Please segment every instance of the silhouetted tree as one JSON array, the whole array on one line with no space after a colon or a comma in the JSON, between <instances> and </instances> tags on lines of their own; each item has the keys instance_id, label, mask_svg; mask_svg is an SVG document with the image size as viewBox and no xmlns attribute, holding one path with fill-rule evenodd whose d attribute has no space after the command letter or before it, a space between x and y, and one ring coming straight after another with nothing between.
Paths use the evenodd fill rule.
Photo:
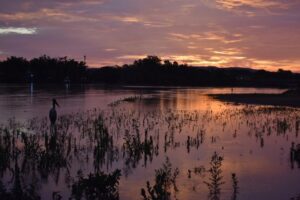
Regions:
<instances>
[{"instance_id":1,"label":"silhouetted tree","mask_svg":"<svg viewBox=\"0 0 300 200\"><path fill-rule=\"evenodd\" d=\"M276 72L270 72L263 70L258 70L235 67L229 68L205 67L199 66L195 67L184 64L180 64L176 61L172 62L168 60L163 61L157 56L148 56L145 58L134 61L133 64L126 64L121 67L117 66L109 66L98 68L87 68L86 63L73 60L66 57L54 58L45 55L28 61L24 58L10 57L0 63L0 82L15 83L31 82L31 81L43 83L62 83L66 79L76 83L87 81L93 83L118 84L144 85L203 86L229 86L284 87L297 87L300 79L300 75L286 70L280 69Z\"/></svg>"},{"instance_id":2,"label":"silhouetted tree","mask_svg":"<svg viewBox=\"0 0 300 200\"><path fill-rule=\"evenodd\" d=\"M35 58L29 61L24 58L20 57L10 57L0 63L0 82L15 83L32 82L30 81L45 83L60 83L64 81L67 77L73 82L81 82L85 79L86 75L86 70L87 68L84 62L78 62L73 59L69 59L66 57L56 58L52 58L48 56L44 55L38 58Z\"/></svg>"}]
</instances>

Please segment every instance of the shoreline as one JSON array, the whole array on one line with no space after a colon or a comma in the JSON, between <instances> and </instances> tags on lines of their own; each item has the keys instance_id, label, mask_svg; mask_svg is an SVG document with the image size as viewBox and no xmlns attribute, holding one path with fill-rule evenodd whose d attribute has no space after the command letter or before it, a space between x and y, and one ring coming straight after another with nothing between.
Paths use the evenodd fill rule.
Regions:
<instances>
[{"instance_id":1,"label":"shoreline","mask_svg":"<svg viewBox=\"0 0 300 200\"><path fill-rule=\"evenodd\" d=\"M299 107L300 107L300 95L296 95L276 94L259 94L250 93L246 94L209 94L208 96L221 101L231 103L242 104L263 105L278 106Z\"/></svg>"}]
</instances>

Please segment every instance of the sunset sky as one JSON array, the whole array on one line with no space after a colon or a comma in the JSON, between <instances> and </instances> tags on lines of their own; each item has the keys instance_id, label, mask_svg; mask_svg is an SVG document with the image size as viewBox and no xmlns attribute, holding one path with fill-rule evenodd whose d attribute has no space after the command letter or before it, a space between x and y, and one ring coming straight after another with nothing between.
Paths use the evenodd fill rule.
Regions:
<instances>
[{"instance_id":1,"label":"sunset sky","mask_svg":"<svg viewBox=\"0 0 300 200\"><path fill-rule=\"evenodd\" d=\"M94 67L130 63L134 60L149 55L156 55L164 59L176 60L182 63L198 66L211 66L230 67L234 66L245 67L250 67L269 70L288 69L300 72L300 0L294 0L0 0L0 59L4 59L8 56L22 56L28 58L38 57L43 54L56 57L67 56L81 61L86 54L88 65Z\"/></svg>"}]
</instances>

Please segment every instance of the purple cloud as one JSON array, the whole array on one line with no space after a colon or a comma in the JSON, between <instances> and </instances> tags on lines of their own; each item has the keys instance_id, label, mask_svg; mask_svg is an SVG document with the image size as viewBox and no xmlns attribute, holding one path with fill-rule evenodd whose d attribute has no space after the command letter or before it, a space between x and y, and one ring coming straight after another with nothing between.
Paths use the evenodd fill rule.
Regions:
<instances>
[{"instance_id":1,"label":"purple cloud","mask_svg":"<svg viewBox=\"0 0 300 200\"><path fill-rule=\"evenodd\" d=\"M298 1L264 0L216 0L212 1L204 0L154 0L150 1L140 0L48 0L41 1L35 0L24 1L16 0L2 0L0 8L0 55L2 59L8 56L22 56L30 58L46 54L53 56L69 56L78 59L82 59L83 55L87 55L89 65L96 66L127 63L144 55L157 55L167 59L173 59L190 64L198 65L237 66L245 67L264 68L275 70L282 68L300 71L300 60L298 56L300 52L300 45L299 41L300 29L299 23L300 15L298 11L300 7Z\"/></svg>"}]
</instances>

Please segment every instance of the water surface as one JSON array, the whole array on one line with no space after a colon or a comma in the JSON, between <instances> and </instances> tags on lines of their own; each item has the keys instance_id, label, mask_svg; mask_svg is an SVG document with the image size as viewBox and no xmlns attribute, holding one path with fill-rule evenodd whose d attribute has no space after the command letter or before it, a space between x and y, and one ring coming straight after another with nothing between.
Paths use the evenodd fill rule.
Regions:
<instances>
[{"instance_id":1,"label":"water surface","mask_svg":"<svg viewBox=\"0 0 300 200\"><path fill-rule=\"evenodd\" d=\"M157 88L136 87L108 88L96 86L56 87L21 86L0 86L0 120L2 124L0 142L2 152L8 149L11 155L6 160L2 153L0 169L1 181L7 192L16 190L16 183L20 183L18 188L25 193L32 187L38 196L51 200L54 194L66 199L73 195L75 186L82 180L88 180L89 175L103 173L107 175L119 169L121 173L117 190L120 199L142 199L141 190L145 189L146 197L152 197L147 190L147 180L152 188L155 185L156 176L165 169L169 170L170 180L166 182L171 199L285 199L295 198L300 195L298 181L300 176L297 158L292 160L290 154L291 142L298 143L298 131L300 122L298 109L283 107L238 105L225 103L212 99L205 94L218 93L278 93L284 91L279 89L247 88ZM59 116L54 150L44 144L51 144L52 135L47 117L52 98L56 98L61 106L57 109ZM62 162L47 163L44 158L58 160ZM16 139L5 137L7 132L16 135ZM219 174L212 174L213 167L217 167ZM16 144L8 148L5 141ZM215 175L219 178L216 183L211 179Z\"/></svg>"}]
</instances>

